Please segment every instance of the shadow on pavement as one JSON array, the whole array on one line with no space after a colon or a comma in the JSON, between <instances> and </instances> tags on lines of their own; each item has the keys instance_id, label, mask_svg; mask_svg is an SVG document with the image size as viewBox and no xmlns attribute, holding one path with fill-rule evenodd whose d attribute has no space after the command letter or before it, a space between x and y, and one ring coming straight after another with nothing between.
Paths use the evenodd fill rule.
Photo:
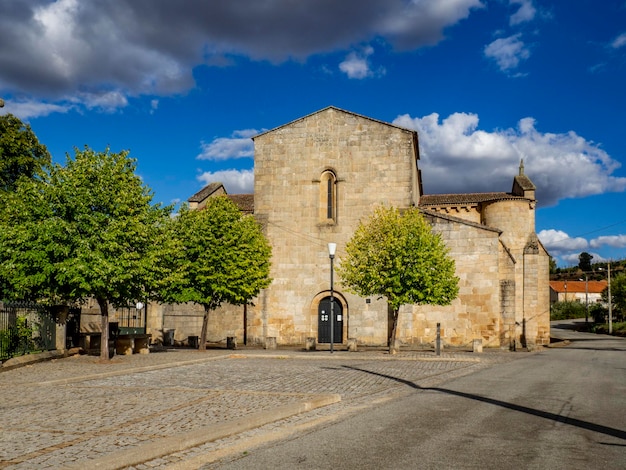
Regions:
<instances>
[{"instance_id":1,"label":"shadow on pavement","mask_svg":"<svg viewBox=\"0 0 626 470\"><path fill-rule=\"evenodd\" d=\"M497 406L547 419L552 421L570 425L600 433L621 439L626 440L626 431L596 424L590 422L535 409L486 397L481 396L438 387L424 387L407 380L376 372L370 371L357 367L344 365L343 367L349 369L358 371L390 379L404 384L415 389L425 391L435 391Z\"/></svg>"}]
</instances>

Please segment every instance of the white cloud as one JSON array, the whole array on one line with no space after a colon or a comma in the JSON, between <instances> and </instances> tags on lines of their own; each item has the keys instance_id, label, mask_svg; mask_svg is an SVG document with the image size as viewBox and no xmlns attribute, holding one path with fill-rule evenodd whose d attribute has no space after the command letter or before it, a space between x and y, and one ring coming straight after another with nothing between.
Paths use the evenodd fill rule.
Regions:
<instances>
[{"instance_id":1,"label":"white cloud","mask_svg":"<svg viewBox=\"0 0 626 470\"><path fill-rule=\"evenodd\" d=\"M621 33L611 44L611 46L616 49L620 48L626 45L626 33Z\"/></svg>"},{"instance_id":2,"label":"white cloud","mask_svg":"<svg viewBox=\"0 0 626 470\"><path fill-rule=\"evenodd\" d=\"M12 100L5 100L5 106L0 114L5 114L10 113L18 117L23 121L27 121L30 119L45 116L54 113L66 113L75 107L71 104L65 103L59 104L49 103L33 100L18 101Z\"/></svg>"},{"instance_id":3,"label":"white cloud","mask_svg":"<svg viewBox=\"0 0 626 470\"><path fill-rule=\"evenodd\" d=\"M512 36L505 38L500 38L485 46L484 53L487 58L495 60L501 71L507 72L518 67L521 61L528 59L530 56L530 52L521 39L521 32Z\"/></svg>"},{"instance_id":4,"label":"white cloud","mask_svg":"<svg viewBox=\"0 0 626 470\"><path fill-rule=\"evenodd\" d=\"M196 158L201 160L220 161L239 158L253 157L254 151L252 137L260 133L258 130L252 129L234 131L230 138L219 137L208 143L202 141L201 146L202 152Z\"/></svg>"},{"instance_id":5,"label":"white cloud","mask_svg":"<svg viewBox=\"0 0 626 470\"><path fill-rule=\"evenodd\" d=\"M513 176L517 173L520 160L524 160L525 172L536 185L538 202L542 206L555 205L560 199L582 197L609 192L620 192L626 190L626 178L613 176L613 172L620 167L620 163L613 159L595 143L587 140L572 131L560 134L544 133L537 130L535 120L531 118L521 119L517 128L486 131L478 129L479 118L476 114L455 113L441 121L438 114L434 113L420 118L413 118L408 115L400 115L392 122L397 125L418 131L421 158L420 165L424 175L424 192L429 193L448 193L510 191Z\"/></svg>"},{"instance_id":6,"label":"white cloud","mask_svg":"<svg viewBox=\"0 0 626 470\"><path fill-rule=\"evenodd\" d=\"M117 91L112 91L97 93L78 93L69 100L77 104L75 105L83 106L88 109L95 109L106 112L113 112L128 105L128 101L125 95L121 92L116 90Z\"/></svg>"},{"instance_id":7,"label":"white cloud","mask_svg":"<svg viewBox=\"0 0 626 470\"><path fill-rule=\"evenodd\" d=\"M561 256L573 251L577 252L577 256L582 251L586 250L589 245L587 240L581 237L572 238L566 233L559 230L550 229L540 231L537 235L541 242L551 255L556 256Z\"/></svg>"},{"instance_id":8,"label":"white cloud","mask_svg":"<svg viewBox=\"0 0 626 470\"><path fill-rule=\"evenodd\" d=\"M385 0L301 1L296 9L292 0L242 0L230 2L151 0L149 9L135 0L98 1L92 0L26 0L19 2L0 2L0 44L11 44L0 56L0 95L19 96L51 102L70 100L75 103L115 91L123 96L162 95L185 92L194 86L193 69L202 64L224 66L237 56L277 62L344 50L376 39L402 50L412 50L439 42L445 29L468 17L473 9L483 7L481 0ZM345 64L352 74L367 73L368 68L357 72L357 60ZM109 103L125 106L124 100L117 99ZM100 106L109 111L112 106Z\"/></svg>"},{"instance_id":9,"label":"white cloud","mask_svg":"<svg viewBox=\"0 0 626 470\"><path fill-rule=\"evenodd\" d=\"M229 194L241 194L252 193L254 188L254 175L253 170L239 170L232 169L213 172L205 172L197 176L197 179L205 185L215 182L221 182L224 186Z\"/></svg>"},{"instance_id":10,"label":"white cloud","mask_svg":"<svg viewBox=\"0 0 626 470\"><path fill-rule=\"evenodd\" d=\"M537 12L536 8L533 5L532 0L510 0L510 5L520 5L519 9L510 17L510 25L514 26L515 25L533 20Z\"/></svg>"},{"instance_id":11,"label":"white cloud","mask_svg":"<svg viewBox=\"0 0 626 470\"><path fill-rule=\"evenodd\" d=\"M384 74L384 69L379 69L375 74L371 69L368 57L373 54L374 51L372 47L366 47L358 52L354 51L347 55L344 61L339 64L340 70L352 79L363 79L377 75L379 76Z\"/></svg>"},{"instance_id":12,"label":"white cloud","mask_svg":"<svg viewBox=\"0 0 626 470\"><path fill-rule=\"evenodd\" d=\"M590 241L590 246L593 248L599 248L602 246L609 246L615 248L626 248L626 235L613 235L611 236L601 236L594 239Z\"/></svg>"}]
</instances>

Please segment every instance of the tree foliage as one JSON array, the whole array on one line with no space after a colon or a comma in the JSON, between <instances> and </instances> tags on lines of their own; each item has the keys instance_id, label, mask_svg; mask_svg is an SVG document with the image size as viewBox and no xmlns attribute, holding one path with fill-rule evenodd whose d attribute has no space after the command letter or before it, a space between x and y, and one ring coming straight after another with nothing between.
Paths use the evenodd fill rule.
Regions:
<instances>
[{"instance_id":1,"label":"tree foliage","mask_svg":"<svg viewBox=\"0 0 626 470\"><path fill-rule=\"evenodd\" d=\"M19 178L23 177L30 178L41 174L43 168L50 164L51 159L47 148L39 141L29 125L25 124L19 119L11 114L0 116L0 191L13 191Z\"/></svg>"},{"instance_id":2,"label":"tree foliage","mask_svg":"<svg viewBox=\"0 0 626 470\"><path fill-rule=\"evenodd\" d=\"M586 305L583 304L577 301L559 301L551 305L550 312L550 320L561 320L568 319L585 318L586 314Z\"/></svg>"},{"instance_id":3,"label":"tree foliage","mask_svg":"<svg viewBox=\"0 0 626 470\"><path fill-rule=\"evenodd\" d=\"M626 313L626 274L621 273L614 276L611 280L611 291L612 313L616 321L621 321L624 317ZM608 301L608 285L602 293L602 299L606 304Z\"/></svg>"},{"instance_id":4,"label":"tree foliage","mask_svg":"<svg viewBox=\"0 0 626 470\"><path fill-rule=\"evenodd\" d=\"M593 255L590 254L586 252L581 252L579 256L579 268L584 272L588 272L592 270L591 260L593 259Z\"/></svg>"},{"instance_id":5,"label":"tree foliage","mask_svg":"<svg viewBox=\"0 0 626 470\"><path fill-rule=\"evenodd\" d=\"M455 275L455 262L447 255L449 251L438 234L434 234L419 210L412 208L402 212L396 208L379 207L367 221L361 223L346 247L346 255L342 257L338 270L343 285L350 291L361 296L385 296L392 311L393 323L390 339L390 352L394 352L399 309L402 305L413 304L449 305L458 295L458 279Z\"/></svg>"},{"instance_id":6,"label":"tree foliage","mask_svg":"<svg viewBox=\"0 0 626 470\"><path fill-rule=\"evenodd\" d=\"M169 217L170 209L151 204L152 194L135 173L135 161L129 158L127 153L96 152L86 148L82 151L77 150L73 159L68 156L65 166L51 165L49 175L41 180L22 180L3 206L3 217L0 238L0 276L7 280L13 297L42 299L52 303L70 303L94 296L101 309L103 338L108 337L108 303L121 307L145 298L159 276L158 270L163 231ZM102 341L102 357L108 357L107 341Z\"/></svg>"},{"instance_id":7,"label":"tree foliage","mask_svg":"<svg viewBox=\"0 0 626 470\"><path fill-rule=\"evenodd\" d=\"M162 300L177 303L192 302L203 306L205 311L200 339L200 349L206 348L209 313L225 303L236 305L246 304L271 282L269 275L270 268L271 248L260 227L253 217L243 215L235 204L225 196L211 198L203 210L193 210L183 207L173 226L173 238L178 247L172 263L176 266L162 292Z\"/></svg>"}]
</instances>

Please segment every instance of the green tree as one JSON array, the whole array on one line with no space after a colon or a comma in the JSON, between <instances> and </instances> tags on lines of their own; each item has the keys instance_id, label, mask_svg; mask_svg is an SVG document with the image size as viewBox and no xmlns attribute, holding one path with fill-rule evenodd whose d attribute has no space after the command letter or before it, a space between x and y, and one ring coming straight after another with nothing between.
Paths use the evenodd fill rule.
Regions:
<instances>
[{"instance_id":1,"label":"green tree","mask_svg":"<svg viewBox=\"0 0 626 470\"><path fill-rule=\"evenodd\" d=\"M362 222L346 246L346 255L341 258L338 272L343 284L349 291L361 296L385 296L392 312L392 328L389 341L390 353L395 353L395 342L397 331L399 310L402 305L413 304L449 305L458 295L458 279L455 275L455 263L448 255L448 251L439 234L434 234L419 210L412 208L402 212L396 208L379 207L366 222Z\"/></svg>"},{"instance_id":2,"label":"green tree","mask_svg":"<svg viewBox=\"0 0 626 470\"><path fill-rule=\"evenodd\" d=\"M31 178L41 174L43 168L50 164L50 154L44 145L40 143L30 127L12 114L0 116L0 191L14 191L18 178L23 177Z\"/></svg>"},{"instance_id":3,"label":"green tree","mask_svg":"<svg viewBox=\"0 0 626 470\"><path fill-rule=\"evenodd\" d=\"M578 301L559 301L551 305L550 312L550 320L559 320L581 318L585 318L586 314L586 306Z\"/></svg>"},{"instance_id":4,"label":"green tree","mask_svg":"<svg viewBox=\"0 0 626 470\"><path fill-rule=\"evenodd\" d=\"M173 227L174 235L178 247L171 276L162 290L162 300L177 303L193 302L204 307L204 314L199 346L203 351L206 347L209 314L224 303L243 306L271 283L269 278L271 249L259 225L252 216L243 215L234 203L225 196L211 198L204 209L196 211L183 207Z\"/></svg>"},{"instance_id":5,"label":"green tree","mask_svg":"<svg viewBox=\"0 0 626 470\"><path fill-rule=\"evenodd\" d=\"M592 270L591 263L592 258L593 260L593 255L590 254L586 252L581 252L579 256L579 268L584 272L588 272Z\"/></svg>"},{"instance_id":6,"label":"green tree","mask_svg":"<svg viewBox=\"0 0 626 470\"><path fill-rule=\"evenodd\" d=\"M549 258L549 273L552 274L556 274L557 272L557 264L555 258L554 259L551 255Z\"/></svg>"},{"instance_id":7,"label":"green tree","mask_svg":"<svg viewBox=\"0 0 626 470\"><path fill-rule=\"evenodd\" d=\"M73 159L68 156L65 166L51 165L49 176L42 180L21 180L3 208L0 238L0 276L9 280L13 297L43 299L51 303L68 303L94 297L100 307L102 328L101 356L108 359L108 305L123 306L146 298L149 290L163 274L158 272L161 258L163 232L169 218L170 209L151 204L152 194L135 173L135 161L129 158L127 153L97 152L87 148L77 151Z\"/></svg>"},{"instance_id":8,"label":"green tree","mask_svg":"<svg viewBox=\"0 0 626 470\"><path fill-rule=\"evenodd\" d=\"M611 291L612 313L615 321L622 321L626 312L626 274L620 273L611 278ZM608 301L608 286L602 293L602 299L606 304Z\"/></svg>"}]
</instances>

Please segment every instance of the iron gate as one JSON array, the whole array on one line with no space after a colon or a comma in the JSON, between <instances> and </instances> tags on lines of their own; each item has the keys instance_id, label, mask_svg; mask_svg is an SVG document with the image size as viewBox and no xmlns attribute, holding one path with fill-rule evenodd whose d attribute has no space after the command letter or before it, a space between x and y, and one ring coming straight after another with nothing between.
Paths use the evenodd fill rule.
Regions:
<instances>
[{"instance_id":1,"label":"iron gate","mask_svg":"<svg viewBox=\"0 0 626 470\"><path fill-rule=\"evenodd\" d=\"M10 303L0 303L0 360L5 360L15 356L29 353L33 351L55 349L56 333L56 324L50 311L43 306L28 302L12 302Z\"/></svg>"}]
</instances>

